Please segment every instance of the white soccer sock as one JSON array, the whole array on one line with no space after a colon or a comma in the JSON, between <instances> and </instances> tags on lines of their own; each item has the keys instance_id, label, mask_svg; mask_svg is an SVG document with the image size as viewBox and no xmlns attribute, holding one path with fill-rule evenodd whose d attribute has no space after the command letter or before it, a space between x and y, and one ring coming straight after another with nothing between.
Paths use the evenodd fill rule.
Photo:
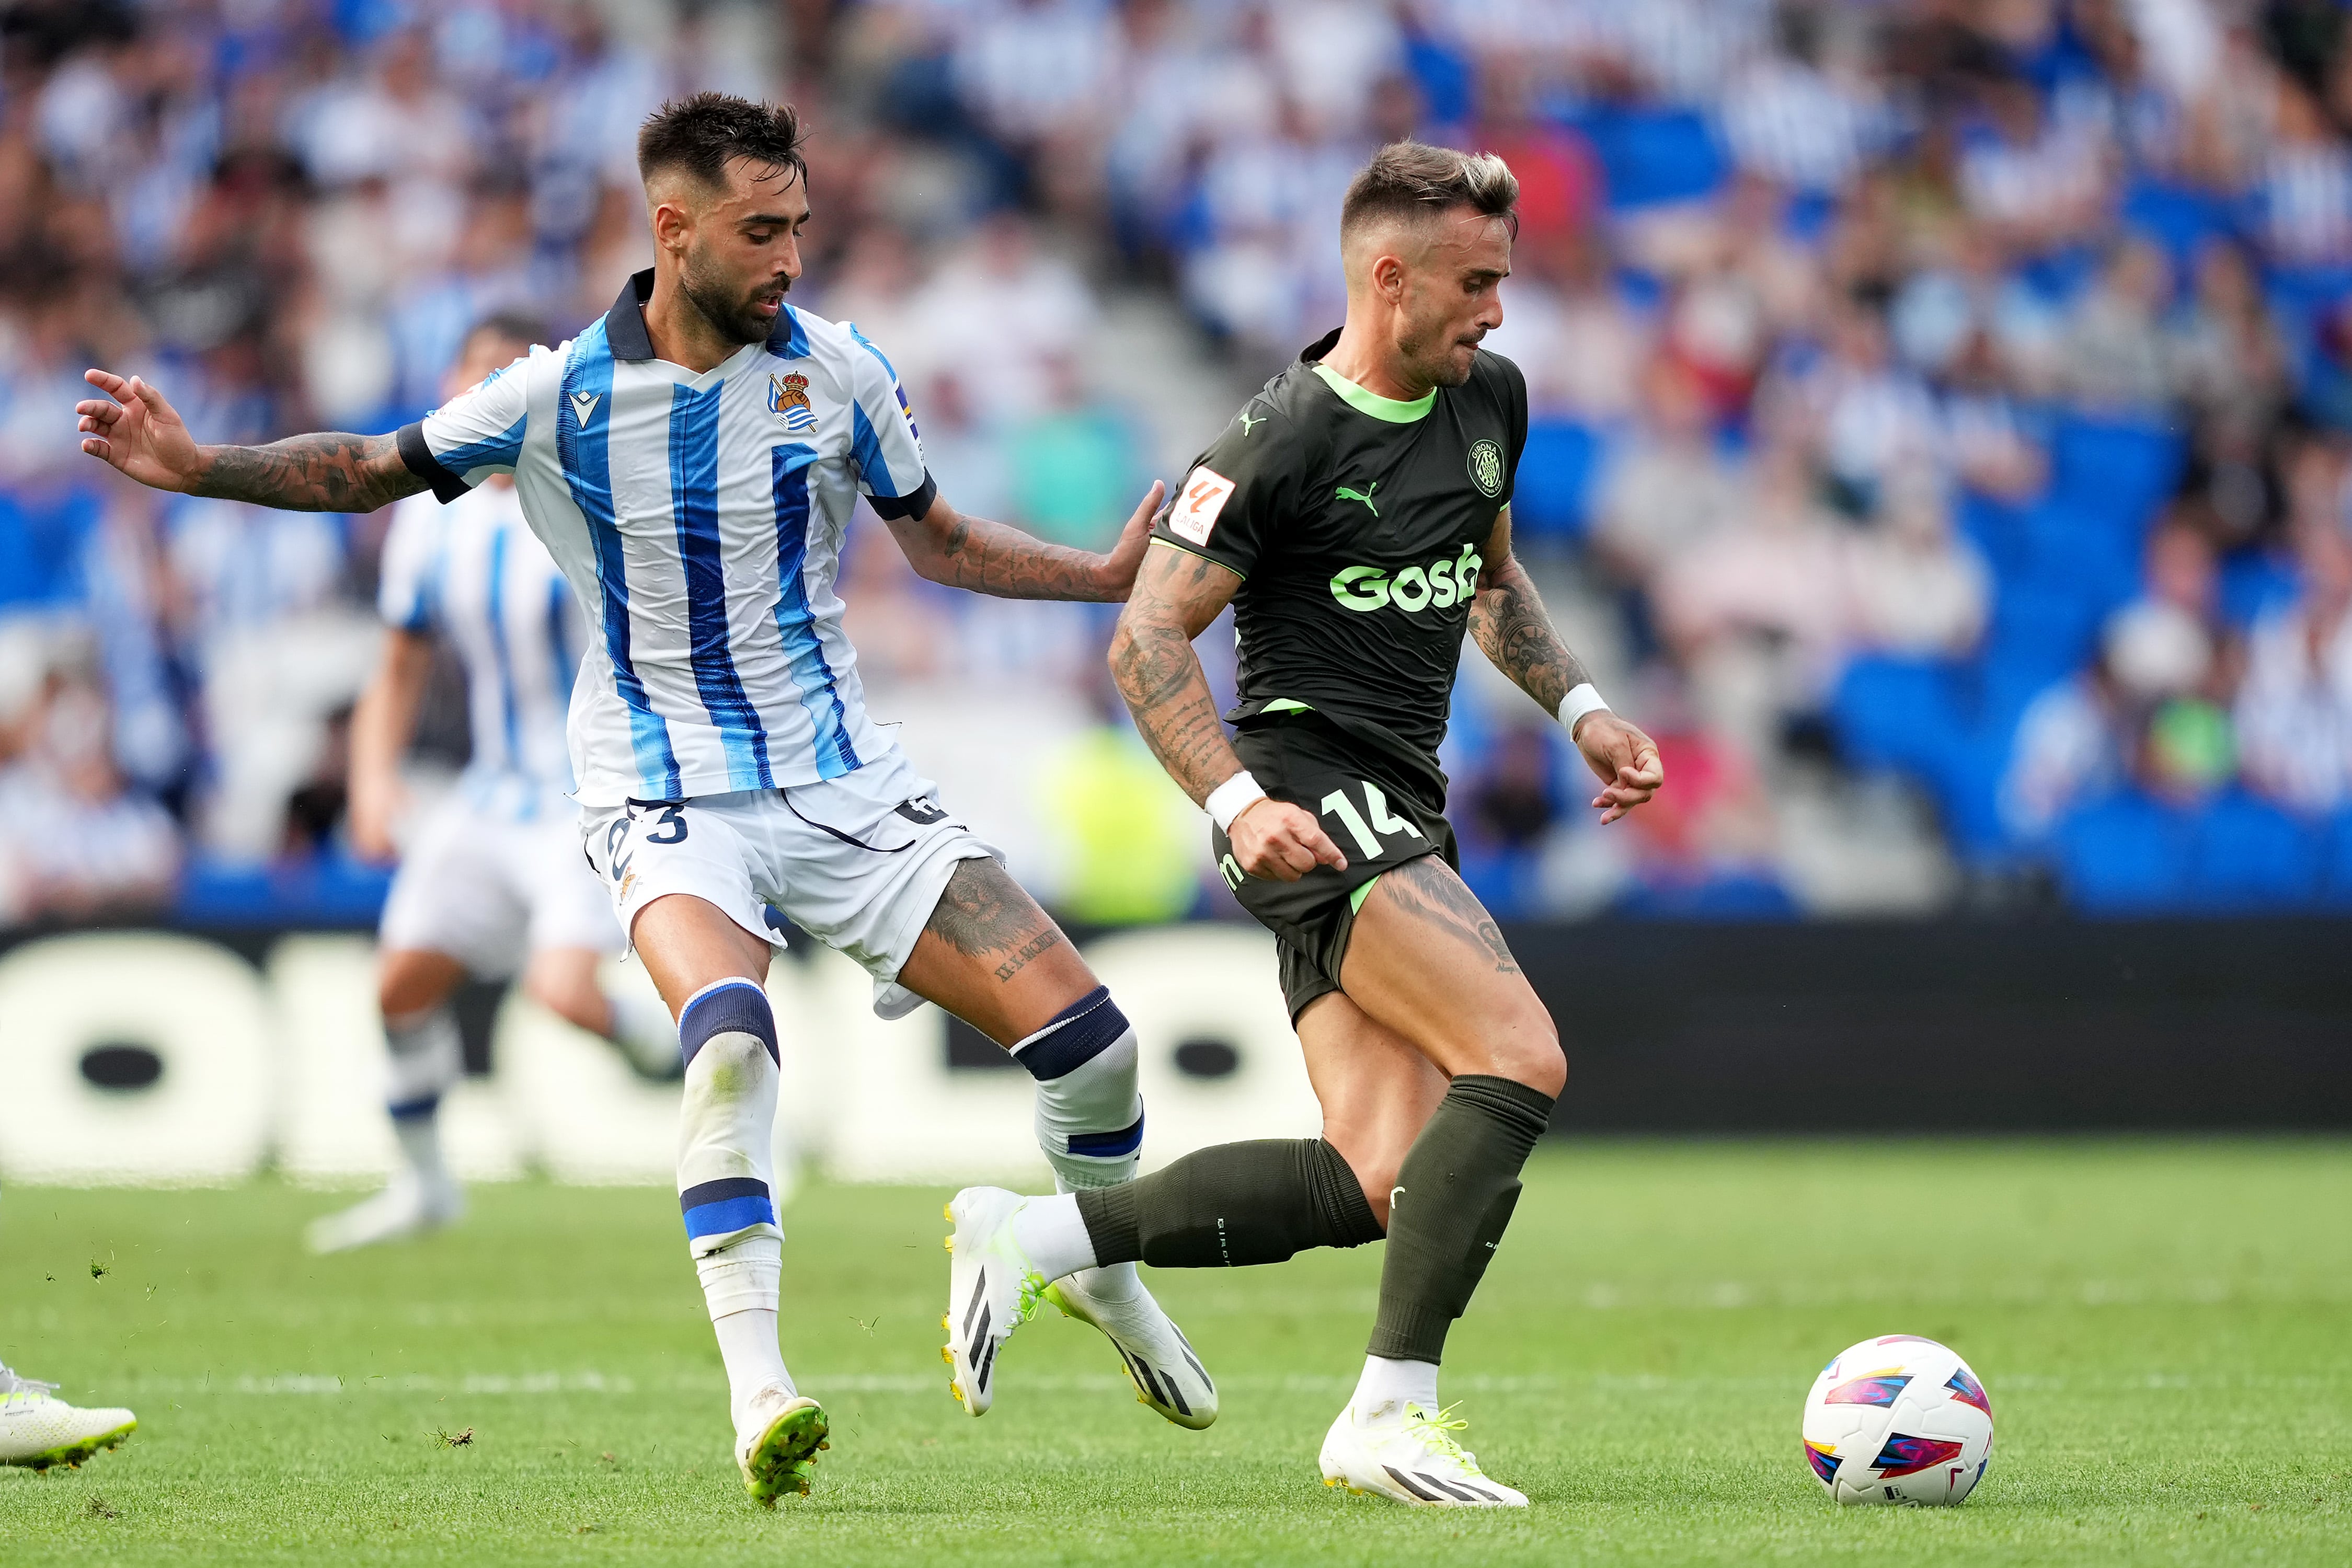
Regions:
<instances>
[{"instance_id":1,"label":"white soccer sock","mask_svg":"<svg viewBox=\"0 0 2352 1568\"><path fill-rule=\"evenodd\" d=\"M432 1111L394 1118L393 1126L406 1166L420 1185L428 1189L447 1189L455 1185L446 1169L437 1126L437 1114Z\"/></svg>"},{"instance_id":2,"label":"white soccer sock","mask_svg":"<svg viewBox=\"0 0 2352 1568\"><path fill-rule=\"evenodd\" d=\"M651 1078L676 1076L681 1070L678 1033L665 1005L656 998L635 993L604 992L608 1013L608 1036L623 1051L638 1071Z\"/></svg>"},{"instance_id":3,"label":"white soccer sock","mask_svg":"<svg viewBox=\"0 0 2352 1568\"><path fill-rule=\"evenodd\" d=\"M1417 1405L1433 1415L1439 1408L1437 1394L1438 1365L1431 1363L1369 1356L1349 1406L1359 1427L1401 1419L1405 1404Z\"/></svg>"},{"instance_id":4,"label":"white soccer sock","mask_svg":"<svg viewBox=\"0 0 2352 1568\"><path fill-rule=\"evenodd\" d=\"M721 982L695 994L681 1010L678 1031L685 1069L681 1098L678 1186L685 1225L730 1379L731 1414L740 1425L748 1399L761 1387L790 1385L776 1337L782 1237L773 1207L770 1149L778 1083L774 1019L762 989L740 980Z\"/></svg>"},{"instance_id":5,"label":"white soccer sock","mask_svg":"<svg viewBox=\"0 0 2352 1568\"><path fill-rule=\"evenodd\" d=\"M463 1047L454 1016L446 1006L383 1019L389 1066L387 1101L394 1131L408 1169L426 1188L451 1186L437 1130L437 1109L442 1097L463 1078Z\"/></svg>"},{"instance_id":6,"label":"white soccer sock","mask_svg":"<svg viewBox=\"0 0 2352 1568\"><path fill-rule=\"evenodd\" d=\"M1061 1194L1122 1184L1134 1178L1145 1114L1138 1086L1139 1044L1134 1031L1104 987L1097 988L1011 1049L1016 1060L1037 1080L1034 1128L1040 1146L1055 1172L1056 1190ZM1081 1225L1076 1235L1087 1260L1079 1287L1102 1301L1127 1300L1141 1288L1133 1262L1096 1268ZM1046 1244L1060 1257L1077 1256L1077 1249L1058 1224Z\"/></svg>"},{"instance_id":7,"label":"white soccer sock","mask_svg":"<svg viewBox=\"0 0 2352 1568\"><path fill-rule=\"evenodd\" d=\"M1111 1270L1097 1268L1094 1246L1081 1217L1074 1195L1065 1194L1028 1199L1014 1214L1012 1220L1013 1240L1048 1282L1082 1270L1092 1270L1097 1278L1112 1273Z\"/></svg>"},{"instance_id":8,"label":"white soccer sock","mask_svg":"<svg viewBox=\"0 0 2352 1568\"><path fill-rule=\"evenodd\" d=\"M697 1262L730 1385L730 1418L739 1431L744 1426L751 1398L766 1388L782 1388L789 1395L797 1391L781 1353L778 1329L781 1240L767 1236L751 1236Z\"/></svg>"}]
</instances>

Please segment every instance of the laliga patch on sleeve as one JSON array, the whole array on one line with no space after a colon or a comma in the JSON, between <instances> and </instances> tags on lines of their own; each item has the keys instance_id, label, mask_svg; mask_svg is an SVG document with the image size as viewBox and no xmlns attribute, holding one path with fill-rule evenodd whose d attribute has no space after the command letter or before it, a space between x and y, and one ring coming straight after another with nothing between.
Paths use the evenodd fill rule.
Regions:
<instances>
[{"instance_id":1,"label":"laliga patch on sleeve","mask_svg":"<svg viewBox=\"0 0 2352 1568\"><path fill-rule=\"evenodd\" d=\"M1204 465L1192 470L1169 517L1169 528L1177 537L1199 545L1207 544L1218 516L1235 487L1234 482Z\"/></svg>"}]
</instances>

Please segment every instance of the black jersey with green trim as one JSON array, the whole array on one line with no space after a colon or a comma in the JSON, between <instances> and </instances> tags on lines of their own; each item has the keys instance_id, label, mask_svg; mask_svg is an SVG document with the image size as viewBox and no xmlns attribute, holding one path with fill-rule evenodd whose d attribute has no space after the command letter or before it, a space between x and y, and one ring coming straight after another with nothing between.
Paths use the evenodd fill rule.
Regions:
<instances>
[{"instance_id":1,"label":"black jersey with green trim","mask_svg":"<svg viewBox=\"0 0 2352 1568\"><path fill-rule=\"evenodd\" d=\"M1226 717L1236 724L1306 706L1408 766L1444 796L1435 754L1444 736L1469 610L1497 513L1508 503L1528 423L1525 378L1510 360L1479 350L1467 380L1408 404L1380 397L1320 368L1339 335L1334 330L1267 383L1195 462L1155 529L1155 538L1226 566L1245 580L1234 596L1240 702Z\"/></svg>"}]
</instances>

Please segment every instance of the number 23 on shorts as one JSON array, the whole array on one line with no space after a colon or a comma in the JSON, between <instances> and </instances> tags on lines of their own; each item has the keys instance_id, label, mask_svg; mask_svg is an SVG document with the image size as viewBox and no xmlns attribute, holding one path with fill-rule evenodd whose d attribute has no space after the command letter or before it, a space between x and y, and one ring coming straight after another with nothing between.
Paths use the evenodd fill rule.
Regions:
<instances>
[{"instance_id":1,"label":"number 23 on shorts","mask_svg":"<svg viewBox=\"0 0 2352 1568\"><path fill-rule=\"evenodd\" d=\"M618 884L625 880L634 855L622 851L640 810L659 810L653 830L645 836L643 842L662 847L681 842L688 836L688 826L679 803L657 803L642 806L632 801L608 829L606 842L610 879Z\"/></svg>"}]
</instances>

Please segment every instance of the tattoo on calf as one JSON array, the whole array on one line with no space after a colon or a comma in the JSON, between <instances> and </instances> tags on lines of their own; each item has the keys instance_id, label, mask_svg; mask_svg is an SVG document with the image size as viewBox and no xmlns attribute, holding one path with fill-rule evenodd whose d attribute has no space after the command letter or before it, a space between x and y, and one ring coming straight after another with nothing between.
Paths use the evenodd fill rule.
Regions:
<instances>
[{"instance_id":1,"label":"tattoo on calf","mask_svg":"<svg viewBox=\"0 0 2352 1568\"><path fill-rule=\"evenodd\" d=\"M1463 883L1441 862L1424 854L1385 874L1381 883L1402 901L1407 912L1435 925L1493 961L1496 974L1521 973L1495 920Z\"/></svg>"},{"instance_id":2,"label":"tattoo on calf","mask_svg":"<svg viewBox=\"0 0 2352 1568\"><path fill-rule=\"evenodd\" d=\"M957 867L926 928L962 954L976 957L1003 956L993 971L999 982L1008 980L1037 956L1065 941L1062 933L995 861L984 859L966 860Z\"/></svg>"}]
</instances>

